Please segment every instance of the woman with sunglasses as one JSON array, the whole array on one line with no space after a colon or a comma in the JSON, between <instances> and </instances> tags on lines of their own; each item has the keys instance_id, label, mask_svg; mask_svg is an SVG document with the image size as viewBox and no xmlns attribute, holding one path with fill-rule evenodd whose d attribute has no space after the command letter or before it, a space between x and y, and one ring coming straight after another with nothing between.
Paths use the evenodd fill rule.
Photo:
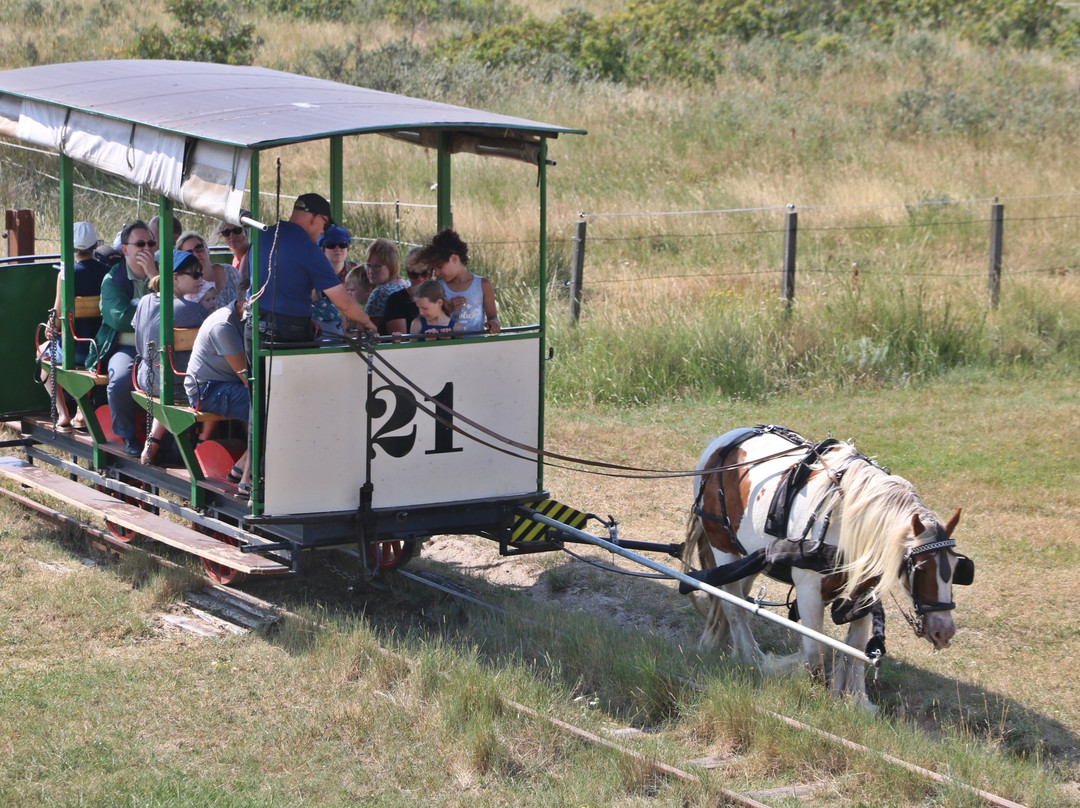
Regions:
<instances>
[{"instance_id":1,"label":"woman with sunglasses","mask_svg":"<svg viewBox=\"0 0 1080 808\"><path fill-rule=\"evenodd\" d=\"M211 259L206 241L197 231L185 231L177 240L177 249L191 253L199 260L202 269L204 285L211 283L216 291L215 308L229 307L238 297L241 279L240 272L234 267L228 264L215 263Z\"/></svg>"},{"instance_id":2,"label":"woman with sunglasses","mask_svg":"<svg viewBox=\"0 0 1080 808\"><path fill-rule=\"evenodd\" d=\"M161 374L160 355L160 276L150 280L150 292L140 299L133 321L136 345L136 381L140 390L152 397L157 396ZM199 327L209 314L201 304L185 299L199 289L203 275L200 259L188 251L173 250L173 323L175 328ZM155 420L142 451L140 460L144 463L152 463L166 428ZM173 363L178 373L173 389L182 390L183 378L190 352L173 352Z\"/></svg>"},{"instance_id":3,"label":"woman with sunglasses","mask_svg":"<svg viewBox=\"0 0 1080 808\"><path fill-rule=\"evenodd\" d=\"M249 277L248 266L249 251L251 244L245 227L231 224L227 222L221 222L216 230L216 234L233 253L232 265L244 279ZM249 215L246 211L242 211L242 215Z\"/></svg>"},{"instance_id":4,"label":"woman with sunglasses","mask_svg":"<svg viewBox=\"0 0 1080 808\"><path fill-rule=\"evenodd\" d=\"M432 277L431 269L417 261L422 247L412 247L406 255L404 265L409 284L407 288L394 293L387 300L384 316L384 327L388 335L409 333L412 322L420 314L413 297L419 286Z\"/></svg>"},{"instance_id":5,"label":"woman with sunglasses","mask_svg":"<svg viewBox=\"0 0 1080 808\"><path fill-rule=\"evenodd\" d=\"M348 260L348 252L351 245L351 235L346 228L336 224L328 227L318 238L317 244L322 250L334 272L346 287L352 297L363 305L366 301L371 289L364 272L358 273L363 279L363 283L358 290L355 281L350 288L349 276L358 266L355 262ZM314 290L312 316L323 334L341 335L345 326L341 313L323 292ZM358 274L352 274L354 280Z\"/></svg>"}]
</instances>

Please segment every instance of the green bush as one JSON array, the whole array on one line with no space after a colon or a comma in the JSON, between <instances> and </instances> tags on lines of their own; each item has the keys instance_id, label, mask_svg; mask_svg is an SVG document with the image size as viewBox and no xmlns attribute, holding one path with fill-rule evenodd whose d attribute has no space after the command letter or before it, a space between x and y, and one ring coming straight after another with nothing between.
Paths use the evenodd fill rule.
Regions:
<instances>
[{"instance_id":1,"label":"green bush","mask_svg":"<svg viewBox=\"0 0 1080 808\"><path fill-rule=\"evenodd\" d=\"M213 0L166 0L166 10L177 20L177 27L167 32L155 24L139 29L136 39L126 50L124 55L131 58L184 60L245 65L251 64L259 41L255 35L255 23L241 23L233 14L227 4Z\"/></svg>"},{"instance_id":2,"label":"green bush","mask_svg":"<svg viewBox=\"0 0 1080 808\"><path fill-rule=\"evenodd\" d=\"M951 32L977 44L1029 48L1053 46L1064 52L1075 52L1080 42L1080 28L1053 0L971 0L959 3L949 0L867 0L845 4L816 0L779 5L759 0L630 0L623 9L600 18L580 8L569 8L553 21L528 20L495 25L451 40L449 50L461 49L467 58L492 66L509 65L525 68L556 58L582 76L595 76L610 81L635 84L664 79L679 81L712 80L723 71L725 45L759 38L780 39L826 58L844 53L848 38L871 38L888 41L907 31Z\"/></svg>"}]
</instances>

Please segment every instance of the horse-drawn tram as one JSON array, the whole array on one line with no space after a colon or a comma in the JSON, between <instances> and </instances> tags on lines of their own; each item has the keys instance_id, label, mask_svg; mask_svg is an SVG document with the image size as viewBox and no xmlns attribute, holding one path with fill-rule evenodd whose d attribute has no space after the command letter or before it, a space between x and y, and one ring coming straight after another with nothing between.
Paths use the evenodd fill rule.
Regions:
<instances>
[{"instance_id":1,"label":"horse-drawn tram","mask_svg":"<svg viewBox=\"0 0 1080 808\"><path fill-rule=\"evenodd\" d=\"M257 68L181 62L109 61L24 68L0 73L0 134L58 154L62 290L56 307L56 258L3 262L0 336L5 346L0 415L22 433L4 445L22 448L23 457L0 457L0 475L101 516L116 537L146 536L198 556L213 579L232 584L249 575L298 573L307 552L356 547L370 574L403 565L423 539L440 534L475 534L497 541L503 554L560 549L567 542L590 543L631 558L723 602L709 621L737 628L736 649L752 658L761 655L740 619L749 609L804 634L809 658L824 644L860 663L877 661L864 650L875 611L867 604L848 607L855 647L821 634L821 605L842 592L846 601L887 591L897 575L933 627L935 645L948 643L951 576L970 581L970 563L952 549L954 520L943 526L910 491L907 501L873 522L890 546L864 582L826 592L809 584L835 571L817 557L739 567L741 555L759 561L766 545L746 546L765 520L740 493L763 491L798 465L800 485L787 487L782 526L770 533L782 541L828 546L843 561L844 487L866 475L863 456L773 430L728 437L708 450L694 473L698 495L689 536L694 565L717 569L694 578L638 554L644 550L680 556L683 546L598 538L583 529L591 517L551 500L543 486L543 443L548 142L579 130ZM325 219L342 220L344 137L376 134L433 152L437 169L436 231L451 226L452 154L467 160L504 158L509 178L536 186L538 194L538 323L429 341L380 337L363 332L305 342L279 342L251 328L249 427L219 423L212 439L194 440L205 422L220 418L191 405L172 373L163 372L157 389L132 396L173 437L179 460L145 465L117 440L103 399L104 365L78 366L76 323L98 301L81 299L74 290L74 164L94 166L157 196L161 243L172 243L174 206L263 233L281 217L281 198L264 206L267 153L315 140L328 143L329 197ZM771 566L796 586L804 625L768 612L746 598L753 576ZM160 252L160 319L155 350L166 369L185 338L173 325L173 254ZM276 240L252 238L250 266L276 272ZM76 403L87 430L58 429L58 395ZM232 466L248 445L252 495L239 497ZM254 271L249 320L259 322L266 279ZM42 352L41 318L55 307L52 345Z\"/></svg>"}]
</instances>

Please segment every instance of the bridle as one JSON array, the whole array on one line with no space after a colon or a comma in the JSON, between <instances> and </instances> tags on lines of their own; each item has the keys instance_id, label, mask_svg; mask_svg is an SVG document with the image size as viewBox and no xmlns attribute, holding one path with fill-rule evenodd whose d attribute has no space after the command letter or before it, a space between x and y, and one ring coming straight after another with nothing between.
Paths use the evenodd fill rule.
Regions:
<instances>
[{"instance_id":1,"label":"bridle","mask_svg":"<svg viewBox=\"0 0 1080 808\"><path fill-rule=\"evenodd\" d=\"M948 536L937 538L945 534L940 524L933 527L935 539L908 549L903 557L899 574L907 577L906 584L915 612L914 619L901 608L902 613L915 632L916 636L924 636L923 616L929 613L941 611L949 611L955 609L955 602L930 600L918 595L915 586L915 575L929 559L929 553L938 552L938 572L943 582L961 586L972 585L974 577L974 563L969 557L955 551L956 542ZM954 570L949 561L949 553L958 559ZM922 560L916 561L916 556L927 555Z\"/></svg>"}]
</instances>

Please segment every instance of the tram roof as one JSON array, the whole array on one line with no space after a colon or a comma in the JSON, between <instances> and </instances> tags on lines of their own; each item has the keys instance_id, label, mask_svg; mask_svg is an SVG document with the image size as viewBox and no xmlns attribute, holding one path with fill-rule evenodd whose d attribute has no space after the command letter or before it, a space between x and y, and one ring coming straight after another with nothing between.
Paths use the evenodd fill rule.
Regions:
<instances>
[{"instance_id":1,"label":"tram roof","mask_svg":"<svg viewBox=\"0 0 1080 808\"><path fill-rule=\"evenodd\" d=\"M202 213L234 223L238 222L253 154L263 149L338 136L376 133L431 148L540 163L543 140L565 133L585 134L580 130L258 67L164 60L108 60L48 65L0 71L0 134L59 151L73 160L90 165L157 192Z\"/></svg>"},{"instance_id":2,"label":"tram roof","mask_svg":"<svg viewBox=\"0 0 1080 808\"><path fill-rule=\"evenodd\" d=\"M340 135L371 133L406 133L412 130L446 130L528 142L565 133L585 133L581 130L405 96L260 67L163 60L109 60L36 66L0 72L0 96L8 95L205 140L256 150Z\"/></svg>"}]
</instances>

